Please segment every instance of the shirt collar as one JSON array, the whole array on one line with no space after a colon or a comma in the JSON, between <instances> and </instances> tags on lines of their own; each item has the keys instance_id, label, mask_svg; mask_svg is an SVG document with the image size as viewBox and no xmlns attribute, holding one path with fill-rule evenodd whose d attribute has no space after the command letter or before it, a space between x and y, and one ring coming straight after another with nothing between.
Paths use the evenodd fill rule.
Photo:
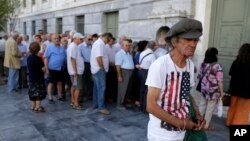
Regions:
<instances>
[{"instance_id":1,"label":"shirt collar","mask_svg":"<svg viewBox=\"0 0 250 141\"><path fill-rule=\"evenodd\" d=\"M127 52L123 49L120 50L125 54L130 54Z\"/></svg>"}]
</instances>

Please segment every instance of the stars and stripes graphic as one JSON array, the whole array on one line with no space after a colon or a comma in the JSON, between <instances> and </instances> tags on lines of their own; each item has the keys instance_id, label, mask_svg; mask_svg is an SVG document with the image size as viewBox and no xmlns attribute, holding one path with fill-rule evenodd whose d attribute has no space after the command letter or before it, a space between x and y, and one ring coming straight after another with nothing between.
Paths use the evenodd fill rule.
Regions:
<instances>
[{"instance_id":1,"label":"stars and stripes graphic","mask_svg":"<svg viewBox=\"0 0 250 141\"><path fill-rule=\"evenodd\" d=\"M163 109L172 115L180 119L185 119L188 115L189 100L190 88L190 72L184 71L186 72L171 72L169 76L167 73L166 77L164 93L162 94L161 101L161 108ZM165 128L167 130L173 131L172 130L176 131L180 130L178 128L170 124L163 121L161 121L161 128Z\"/></svg>"}]
</instances>

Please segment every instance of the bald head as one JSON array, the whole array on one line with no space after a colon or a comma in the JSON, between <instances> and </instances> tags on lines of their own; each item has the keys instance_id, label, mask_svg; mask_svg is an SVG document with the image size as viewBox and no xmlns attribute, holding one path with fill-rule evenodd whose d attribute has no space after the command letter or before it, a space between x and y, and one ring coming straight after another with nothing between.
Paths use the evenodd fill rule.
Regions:
<instances>
[{"instance_id":1,"label":"bald head","mask_svg":"<svg viewBox=\"0 0 250 141\"><path fill-rule=\"evenodd\" d=\"M23 39L22 36L17 36L16 41L18 45L21 44Z\"/></svg>"},{"instance_id":2,"label":"bald head","mask_svg":"<svg viewBox=\"0 0 250 141\"><path fill-rule=\"evenodd\" d=\"M17 31L13 31L11 34L12 38L15 40L18 38L19 34Z\"/></svg>"},{"instance_id":3,"label":"bald head","mask_svg":"<svg viewBox=\"0 0 250 141\"><path fill-rule=\"evenodd\" d=\"M8 34L6 33L4 33L2 38L6 40L8 39Z\"/></svg>"},{"instance_id":4,"label":"bald head","mask_svg":"<svg viewBox=\"0 0 250 141\"><path fill-rule=\"evenodd\" d=\"M119 40L119 41L121 45L123 41L127 39L128 38L124 35L122 35Z\"/></svg>"},{"instance_id":5,"label":"bald head","mask_svg":"<svg viewBox=\"0 0 250 141\"><path fill-rule=\"evenodd\" d=\"M49 33L46 34L46 39L49 41L51 41L51 34Z\"/></svg>"},{"instance_id":6,"label":"bald head","mask_svg":"<svg viewBox=\"0 0 250 141\"><path fill-rule=\"evenodd\" d=\"M59 35L57 34L53 34L52 37L52 41L55 45L59 46L60 44Z\"/></svg>"}]
</instances>

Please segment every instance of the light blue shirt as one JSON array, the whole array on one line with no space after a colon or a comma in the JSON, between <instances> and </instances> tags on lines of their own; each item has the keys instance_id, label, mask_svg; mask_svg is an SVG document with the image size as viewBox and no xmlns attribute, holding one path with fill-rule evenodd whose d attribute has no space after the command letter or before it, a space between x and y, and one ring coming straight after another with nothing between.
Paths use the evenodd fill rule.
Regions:
<instances>
[{"instance_id":1,"label":"light blue shirt","mask_svg":"<svg viewBox=\"0 0 250 141\"><path fill-rule=\"evenodd\" d=\"M133 70L134 68L134 64L132 56L127 52L125 52L122 48L120 51L116 53L115 60L115 65L121 66L122 69L128 69Z\"/></svg>"},{"instance_id":2,"label":"light blue shirt","mask_svg":"<svg viewBox=\"0 0 250 141\"><path fill-rule=\"evenodd\" d=\"M23 44L22 43L18 45L18 48L21 53L22 53L22 57L20 58L21 66L27 66L27 60L28 56L27 51L27 47Z\"/></svg>"},{"instance_id":3,"label":"light blue shirt","mask_svg":"<svg viewBox=\"0 0 250 141\"><path fill-rule=\"evenodd\" d=\"M86 43L83 43L79 45L80 50L82 55L84 59L84 62L86 62L90 63L90 58L92 47L91 45L87 45Z\"/></svg>"},{"instance_id":4,"label":"light blue shirt","mask_svg":"<svg viewBox=\"0 0 250 141\"><path fill-rule=\"evenodd\" d=\"M64 64L64 62L66 58L66 53L64 47L61 46L57 47L56 47L54 43L51 43L46 49L45 53L44 55L46 59L47 57L48 63L48 69L50 70L54 70L61 71Z\"/></svg>"}]
</instances>

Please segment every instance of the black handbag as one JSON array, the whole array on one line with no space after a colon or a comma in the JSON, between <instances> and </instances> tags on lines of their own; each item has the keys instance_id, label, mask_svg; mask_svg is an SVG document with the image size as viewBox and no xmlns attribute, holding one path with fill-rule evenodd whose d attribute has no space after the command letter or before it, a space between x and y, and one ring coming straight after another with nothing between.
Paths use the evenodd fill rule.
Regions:
<instances>
[{"instance_id":1,"label":"black handbag","mask_svg":"<svg viewBox=\"0 0 250 141\"><path fill-rule=\"evenodd\" d=\"M200 92L201 92L201 80L203 79L200 79L197 85L196 90Z\"/></svg>"},{"instance_id":2,"label":"black handbag","mask_svg":"<svg viewBox=\"0 0 250 141\"><path fill-rule=\"evenodd\" d=\"M230 106L231 100L231 95L226 93L225 93L222 99L223 105L224 106Z\"/></svg>"}]
</instances>

